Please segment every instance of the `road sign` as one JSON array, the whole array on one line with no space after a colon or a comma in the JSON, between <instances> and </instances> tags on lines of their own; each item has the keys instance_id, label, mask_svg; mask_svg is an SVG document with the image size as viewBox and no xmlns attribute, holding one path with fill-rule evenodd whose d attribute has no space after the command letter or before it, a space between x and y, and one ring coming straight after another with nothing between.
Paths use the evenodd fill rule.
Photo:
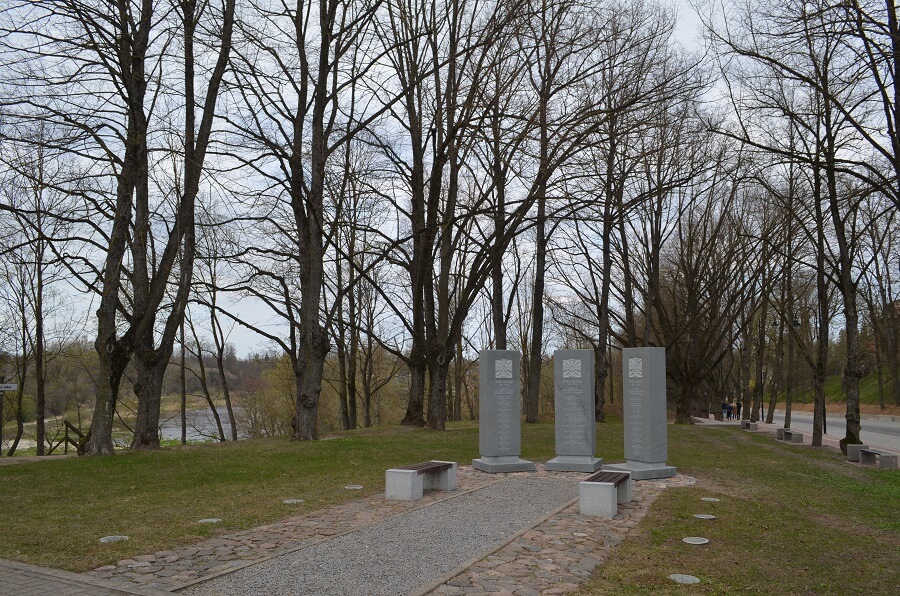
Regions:
<instances>
[{"instance_id":1,"label":"road sign","mask_svg":"<svg viewBox=\"0 0 900 596\"><path fill-rule=\"evenodd\" d=\"M17 384L0 384L0 391L15 391L19 388Z\"/></svg>"}]
</instances>

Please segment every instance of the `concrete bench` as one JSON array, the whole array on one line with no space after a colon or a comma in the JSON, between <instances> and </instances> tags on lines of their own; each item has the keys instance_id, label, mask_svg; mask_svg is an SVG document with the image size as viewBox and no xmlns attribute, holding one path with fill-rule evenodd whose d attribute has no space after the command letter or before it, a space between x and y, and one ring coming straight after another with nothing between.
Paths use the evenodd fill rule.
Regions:
<instances>
[{"instance_id":1,"label":"concrete bench","mask_svg":"<svg viewBox=\"0 0 900 596\"><path fill-rule=\"evenodd\" d=\"M861 464L878 464L878 468L893 469L897 469L897 454L870 448L859 449L859 460Z\"/></svg>"},{"instance_id":2,"label":"concrete bench","mask_svg":"<svg viewBox=\"0 0 900 596\"><path fill-rule=\"evenodd\" d=\"M800 432L789 429L780 429L782 432L782 440L786 442L803 444L804 440L804 434ZM778 439L778 434L776 430L776 439Z\"/></svg>"},{"instance_id":3,"label":"concrete bench","mask_svg":"<svg viewBox=\"0 0 900 596\"><path fill-rule=\"evenodd\" d=\"M457 462L430 461L387 470L385 477L385 494L387 499L402 500L417 500L422 498L424 489L432 489L450 491L456 488Z\"/></svg>"},{"instance_id":4,"label":"concrete bench","mask_svg":"<svg viewBox=\"0 0 900 596\"><path fill-rule=\"evenodd\" d=\"M776 440L784 440L784 431L788 429L780 428L776 428Z\"/></svg>"},{"instance_id":5,"label":"concrete bench","mask_svg":"<svg viewBox=\"0 0 900 596\"><path fill-rule=\"evenodd\" d=\"M602 517L611 519L616 516L618 503L629 503L632 499L631 472L611 472L601 470L579 483L579 512L583 515Z\"/></svg>"},{"instance_id":6,"label":"concrete bench","mask_svg":"<svg viewBox=\"0 0 900 596\"><path fill-rule=\"evenodd\" d=\"M847 461L858 462L860 461L860 455L859 453L860 449L868 449L870 446L863 444L847 444Z\"/></svg>"},{"instance_id":7,"label":"concrete bench","mask_svg":"<svg viewBox=\"0 0 900 596\"><path fill-rule=\"evenodd\" d=\"M759 429L757 423L746 420L741 420L741 428L745 430L756 431Z\"/></svg>"}]
</instances>

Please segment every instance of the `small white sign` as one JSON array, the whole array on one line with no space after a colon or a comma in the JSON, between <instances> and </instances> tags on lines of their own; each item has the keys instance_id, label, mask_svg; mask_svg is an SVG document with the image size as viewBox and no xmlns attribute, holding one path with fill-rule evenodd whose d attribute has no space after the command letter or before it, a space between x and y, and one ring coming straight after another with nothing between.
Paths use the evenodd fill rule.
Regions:
<instances>
[{"instance_id":1,"label":"small white sign","mask_svg":"<svg viewBox=\"0 0 900 596\"><path fill-rule=\"evenodd\" d=\"M0 391L15 391L19 388L17 384L0 384Z\"/></svg>"}]
</instances>

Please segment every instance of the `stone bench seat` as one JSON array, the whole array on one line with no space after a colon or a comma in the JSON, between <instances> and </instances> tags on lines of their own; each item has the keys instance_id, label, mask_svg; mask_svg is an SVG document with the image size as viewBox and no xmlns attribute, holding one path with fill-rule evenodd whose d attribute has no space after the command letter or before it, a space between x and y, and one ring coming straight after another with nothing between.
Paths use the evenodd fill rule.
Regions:
<instances>
[{"instance_id":1,"label":"stone bench seat","mask_svg":"<svg viewBox=\"0 0 900 596\"><path fill-rule=\"evenodd\" d=\"M579 512L583 515L601 517L612 519L617 515L618 504L632 502L631 472L613 472L601 470L579 483Z\"/></svg>"},{"instance_id":2,"label":"stone bench seat","mask_svg":"<svg viewBox=\"0 0 900 596\"><path fill-rule=\"evenodd\" d=\"M424 489L431 489L449 491L456 489L457 467L457 462L435 461L430 461L386 470L385 478L385 495L387 499L402 500L417 500L422 498Z\"/></svg>"},{"instance_id":3,"label":"stone bench seat","mask_svg":"<svg viewBox=\"0 0 900 596\"><path fill-rule=\"evenodd\" d=\"M785 442L802 444L804 441L804 434L801 432L789 429L777 429L776 432L776 439L785 441ZM779 437L779 430L781 431L781 437Z\"/></svg>"},{"instance_id":4,"label":"stone bench seat","mask_svg":"<svg viewBox=\"0 0 900 596\"><path fill-rule=\"evenodd\" d=\"M896 469L898 458L896 453L867 448L863 448L859 450L859 462L864 465L869 464L877 464L879 468L892 469Z\"/></svg>"},{"instance_id":5,"label":"stone bench seat","mask_svg":"<svg viewBox=\"0 0 900 596\"><path fill-rule=\"evenodd\" d=\"M758 424L749 420L740 420L742 430L747 430L754 431L758 430Z\"/></svg>"}]
</instances>

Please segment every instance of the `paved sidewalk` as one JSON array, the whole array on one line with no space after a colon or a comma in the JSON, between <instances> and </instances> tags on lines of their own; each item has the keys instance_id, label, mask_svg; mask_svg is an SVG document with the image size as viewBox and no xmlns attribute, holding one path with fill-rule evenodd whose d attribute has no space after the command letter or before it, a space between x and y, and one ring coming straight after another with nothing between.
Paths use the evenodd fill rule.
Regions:
<instances>
[{"instance_id":1,"label":"paved sidewalk","mask_svg":"<svg viewBox=\"0 0 900 596\"><path fill-rule=\"evenodd\" d=\"M0 596L45 596L50 595L73 596L119 596L127 594L137 594L147 596L157 596L169 593L142 587L114 586L111 582L74 573L0 559Z\"/></svg>"}]
</instances>

